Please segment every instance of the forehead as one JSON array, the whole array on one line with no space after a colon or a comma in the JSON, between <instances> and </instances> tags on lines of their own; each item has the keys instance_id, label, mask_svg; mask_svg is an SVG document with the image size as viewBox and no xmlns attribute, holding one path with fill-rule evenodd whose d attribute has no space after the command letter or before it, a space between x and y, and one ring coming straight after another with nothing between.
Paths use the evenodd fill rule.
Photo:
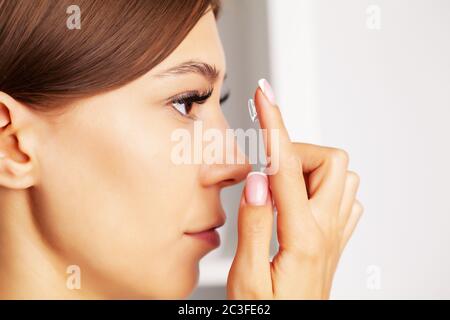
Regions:
<instances>
[{"instance_id":1,"label":"forehead","mask_svg":"<svg viewBox=\"0 0 450 320\"><path fill-rule=\"evenodd\" d=\"M226 65L224 52L217 28L216 20L212 10L203 16L176 49L163 61L157 66L150 71L149 75L155 75L163 71L190 60L196 60L213 65L223 74L225 71Z\"/></svg>"}]
</instances>

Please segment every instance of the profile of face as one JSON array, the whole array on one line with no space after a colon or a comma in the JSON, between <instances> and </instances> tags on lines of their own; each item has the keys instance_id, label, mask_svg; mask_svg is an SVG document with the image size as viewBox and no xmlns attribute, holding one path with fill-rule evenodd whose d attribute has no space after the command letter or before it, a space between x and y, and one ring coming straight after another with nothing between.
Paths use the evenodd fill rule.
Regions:
<instances>
[{"instance_id":1,"label":"profile of face","mask_svg":"<svg viewBox=\"0 0 450 320\"><path fill-rule=\"evenodd\" d=\"M237 145L227 146L225 156L233 158L237 161L209 164L203 163L177 164L172 159L173 142L171 138L173 131L182 128L193 134L195 121L201 121L203 129L214 128L224 132L228 127L220 106L221 90L226 72L225 57L213 13L208 11L197 23L175 50L164 60L143 76L117 89L77 100L59 116L36 112L19 103L16 110L29 124L16 153L21 154L21 148L34 160L29 192L35 222L43 237L42 241L52 254L54 272L66 276L67 265L78 265L81 272L81 292L87 295L106 294L112 297L179 298L187 297L195 287L198 281L200 259L218 246L186 234L224 225L226 218L219 199L221 190L244 179L252 168ZM181 101L179 97L196 91L203 100L195 102Z\"/></svg>"}]
</instances>

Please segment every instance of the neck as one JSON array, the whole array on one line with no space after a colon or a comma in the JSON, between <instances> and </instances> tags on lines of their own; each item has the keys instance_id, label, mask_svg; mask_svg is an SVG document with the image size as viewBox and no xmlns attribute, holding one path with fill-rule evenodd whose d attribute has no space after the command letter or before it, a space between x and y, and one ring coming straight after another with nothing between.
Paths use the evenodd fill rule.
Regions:
<instances>
[{"instance_id":1,"label":"neck","mask_svg":"<svg viewBox=\"0 0 450 320\"><path fill-rule=\"evenodd\" d=\"M29 190L12 190L0 188L0 299L74 299L93 298L85 295L81 290L71 289L67 284L70 275L67 271L68 264L55 253L46 242L44 237L35 218L38 213L33 211Z\"/></svg>"}]
</instances>

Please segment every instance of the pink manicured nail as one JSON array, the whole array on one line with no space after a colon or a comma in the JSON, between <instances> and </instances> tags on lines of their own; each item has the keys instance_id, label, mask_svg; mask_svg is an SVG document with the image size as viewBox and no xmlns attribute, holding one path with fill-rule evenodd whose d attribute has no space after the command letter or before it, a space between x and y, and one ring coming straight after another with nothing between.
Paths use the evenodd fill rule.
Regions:
<instances>
[{"instance_id":1,"label":"pink manicured nail","mask_svg":"<svg viewBox=\"0 0 450 320\"><path fill-rule=\"evenodd\" d=\"M265 79L260 79L258 82L259 87L260 87L264 94L271 103L271 104L275 105L276 103L275 96L272 88L268 81Z\"/></svg>"},{"instance_id":2,"label":"pink manicured nail","mask_svg":"<svg viewBox=\"0 0 450 320\"><path fill-rule=\"evenodd\" d=\"M266 203L268 192L268 178L264 173L260 172L250 172L247 177L245 189L245 198L247 203L251 205L258 206L265 205Z\"/></svg>"}]
</instances>

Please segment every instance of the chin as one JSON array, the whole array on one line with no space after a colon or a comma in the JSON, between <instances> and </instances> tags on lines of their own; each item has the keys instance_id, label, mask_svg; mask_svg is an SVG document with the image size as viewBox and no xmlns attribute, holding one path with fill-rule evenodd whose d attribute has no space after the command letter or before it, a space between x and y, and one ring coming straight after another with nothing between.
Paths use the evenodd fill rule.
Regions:
<instances>
[{"instance_id":1,"label":"chin","mask_svg":"<svg viewBox=\"0 0 450 320\"><path fill-rule=\"evenodd\" d=\"M166 299L170 300L187 299L193 292L196 288L198 284L198 277L199 273L198 270L193 274L187 274L182 277L173 277L165 286L161 287L161 290L157 292L157 299Z\"/></svg>"},{"instance_id":2,"label":"chin","mask_svg":"<svg viewBox=\"0 0 450 320\"><path fill-rule=\"evenodd\" d=\"M185 266L181 265L184 269L179 269L172 272L172 273L158 279L147 279L148 286L143 282L141 287L136 288L135 292L137 292L136 297L130 297L137 299L146 299L169 300L187 299L191 295L198 285L199 273L199 267L198 264L194 267Z\"/></svg>"}]
</instances>

